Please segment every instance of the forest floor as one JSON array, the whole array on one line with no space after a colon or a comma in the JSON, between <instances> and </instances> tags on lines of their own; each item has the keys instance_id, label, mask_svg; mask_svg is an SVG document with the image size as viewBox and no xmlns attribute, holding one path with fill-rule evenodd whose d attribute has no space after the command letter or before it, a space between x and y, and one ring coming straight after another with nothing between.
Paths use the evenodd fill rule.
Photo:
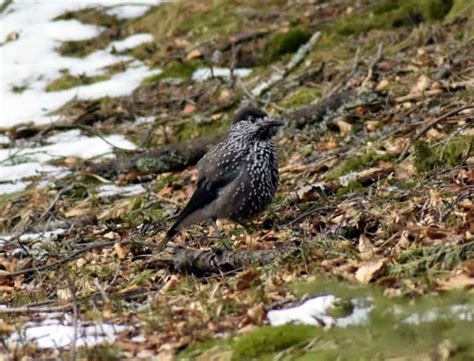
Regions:
<instances>
[{"instance_id":1,"label":"forest floor","mask_svg":"<svg viewBox=\"0 0 474 361\"><path fill-rule=\"evenodd\" d=\"M99 48L134 58L153 70L130 95L71 100L55 111L55 123L32 123L0 128L0 150L41 149L52 154L54 139L105 139L115 152L115 158L92 157L85 142L80 145L87 156L69 155L46 159L42 174L28 174L26 188L0 194L0 330L4 359L34 359L56 357L63 359L257 360L467 360L474 359L472 324L474 317L474 7L470 1L362 1L356 6L350 1L267 1L255 7L253 1L198 1L161 4L132 19L120 19L98 6L66 12L60 18L105 28L96 38L65 41L56 49L64 57L84 59ZM226 131L237 108L253 103L287 123L275 140L279 154L281 182L275 201L257 220L245 226L222 222L220 239L206 223L188 228L161 253L155 247L195 188L197 159ZM78 86L89 86L128 71L129 60L110 65L105 75L78 75L66 70L46 86L45 92L60 93ZM150 40L130 49L107 48L111 43L136 34L151 34ZM287 316L307 324L276 324L269 311L289 309ZM312 300L320 310L309 314L290 308ZM0 162L18 166L28 161L14 152ZM60 177L45 173L49 168L69 170ZM21 93L29 84L21 84L14 90ZM9 1L0 6L0 11L8 11ZM14 184L0 179L0 186Z\"/></svg>"}]
</instances>

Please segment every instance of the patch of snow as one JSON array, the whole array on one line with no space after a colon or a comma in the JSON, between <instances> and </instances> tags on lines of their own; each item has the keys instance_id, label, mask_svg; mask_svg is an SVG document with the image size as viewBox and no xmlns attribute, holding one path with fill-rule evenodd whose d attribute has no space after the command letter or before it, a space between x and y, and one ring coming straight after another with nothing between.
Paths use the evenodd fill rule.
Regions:
<instances>
[{"instance_id":1,"label":"patch of snow","mask_svg":"<svg viewBox=\"0 0 474 361\"><path fill-rule=\"evenodd\" d=\"M146 116L141 117L137 117L134 122L134 125L138 125L147 124L153 123L155 121L155 117L153 116Z\"/></svg>"},{"instance_id":2,"label":"patch of snow","mask_svg":"<svg viewBox=\"0 0 474 361\"><path fill-rule=\"evenodd\" d=\"M48 231L36 233L28 233L22 234L19 238L20 241L47 241L56 239L57 236L60 235L64 234L67 230L60 228L57 229L52 231ZM8 241L13 237L10 235L0 235L0 240L3 242Z\"/></svg>"},{"instance_id":3,"label":"patch of snow","mask_svg":"<svg viewBox=\"0 0 474 361\"><path fill-rule=\"evenodd\" d=\"M124 197L129 196L136 195L145 192L145 188L139 184L135 184L124 186L120 186L110 184L106 185L99 186L99 195L102 197L107 197L119 194Z\"/></svg>"},{"instance_id":4,"label":"patch of snow","mask_svg":"<svg viewBox=\"0 0 474 361\"><path fill-rule=\"evenodd\" d=\"M10 141L9 137L3 134L0 134L0 143L3 144L9 144L10 142Z\"/></svg>"},{"instance_id":5,"label":"patch of snow","mask_svg":"<svg viewBox=\"0 0 474 361\"><path fill-rule=\"evenodd\" d=\"M151 34L147 33L142 33L138 34L134 34L122 40L112 42L108 47L109 51L113 49L118 52L124 51L125 50L132 49L140 45L145 43L152 42L154 38Z\"/></svg>"},{"instance_id":6,"label":"patch of snow","mask_svg":"<svg viewBox=\"0 0 474 361\"><path fill-rule=\"evenodd\" d=\"M0 195L13 193L22 191L26 189L30 184L30 183L19 181L14 182L16 183L0 183Z\"/></svg>"},{"instance_id":7,"label":"patch of snow","mask_svg":"<svg viewBox=\"0 0 474 361\"><path fill-rule=\"evenodd\" d=\"M60 171L60 168L48 165L45 165L38 162L28 162L12 165L0 165L0 181L11 181L18 180L24 178L38 175L41 173L49 173L57 171Z\"/></svg>"},{"instance_id":8,"label":"patch of snow","mask_svg":"<svg viewBox=\"0 0 474 361\"><path fill-rule=\"evenodd\" d=\"M192 76L193 80L203 81L212 77L212 73L210 68L202 68L195 71ZM223 68L213 67L213 73L215 77L231 77L231 69L227 68ZM251 69L243 68L238 68L233 70L234 76L241 77L245 77L249 75L252 71Z\"/></svg>"},{"instance_id":9,"label":"patch of snow","mask_svg":"<svg viewBox=\"0 0 474 361\"><path fill-rule=\"evenodd\" d=\"M85 159L100 156L109 157L113 156L112 151L114 146L119 148L131 150L137 148L134 144L127 140L122 135L113 135L102 137L89 137L82 135L78 129L56 134L45 139L45 143L53 143L37 147L31 146L25 146L21 148L0 149L0 182L8 182L17 181L24 178L46 173L55 175L56 178L65 176L70 171L45 163L64 157L69 157L73 156ZM16 187L11 184L0 185L0 193L7 193L22 190L20 183L25 189L28 184L20 182L16 182ZM17 163L20 159L24 163Z\"/></svg>"},{"instance_id":10,"label":"patch of snow","mask_svg":"<svg viewBox=\"0 0 474 361\"><path fill-rule=\"evenodd\" d=\"M359 325L367 322L373 307L366 299L356 299L352 300L353 309L350 315L343 317L334 317L328 314L331 308L335 306L340 299L332 295L325 295L313 298L296 307L279 310L272 310L268 312L267 316L272 326L278 326L290 323L295 323L319 326L323 325L345 327L352 325Z\"/></svg>"},{"instance_id":11,"label":"patch of snow","mask_svg":"<svg viewBox=\"0 0 474 361\"><path fill-rule=\"evenodd\" d=\"M95 136L91 137L81 135L80 130L75 129L54 135L44 139L48 143L53 143L47 145L36 147L13 148L7 149L0 149L0 162L4 162L0 165L0 180L12 180L33 175L39 171L51 171L60 170L60 168L32 162L39 162L43 163L63 157L75 156L85 159L105 155L113 150L113 146L124 149L131 150L137 148L134 144L120 135L116 135L104 136L103 138ZM19 157L29 160L31 163L14 164ZM8 159L13 155L12 159Z\"/></svg>"},{"instance_id":12,"label":"patch of snow","mask_svg":"<svg viewBox=\"0 0 474 361\"><path fill-rule=\"evenodd\" d=\"M108 9L106 12L108 15L115 16L121 19L131 19L139 17L145 14L150 8L149 6L145 5L124 5L122 6L118 6Z\"/></svg>"},{"instance_id":13,"label":"patch of snow","mask_svg":"<svg viewBox=\"0 0 474 361\"><path fill-rule=\"evenodd\" d=\"M453 319L461 321L471 322L474 321L474 305L453 305L446 309L436 308L420 313L415 313L406 318L402 322L414 325L418 325L422 323L433 322L437 320L444 319Z\"/></svg>"},{"instance_id":14,"label":"patch of snow","mask_svg":"<svg viewBox=\"0 0 474 361\"><path fill-rule=\"evenodd\" d=\"M35 343L39 349L52 349L70 347L74 341L75 331L74 327L70 325L61 323L59 320L54 319L52 320L45 320L39 323L29 322L25 325L24 329L11 335L7 341L9 344L22 346L31 343ZM103 323L80 323L77 325L76 344L77 348L84 346L91 347L105 342L112 343L116 341L116 333L129 329L125 326Z\"/></svg>"},{"instance_id":15,"label":"patch of snow","mask_svg":"<svg viewBox=\"0 0 474 361\"><path fill-rule=\"evenodd\" d=\"M62 57L56 50L62 41L87 39L96 36L102 31L101 27L83 24L76 20L67 20L53 21L53 19L67 11L103 4L108 6L124 3L120 0L84 1L63 1L45 2L37 0L24 2L16 1L10 5L12 12L0 14L0 41L4 41L11 32L19 33L18 39L6 43L0 47L0 57L2 61L0 72L0 113L3 127L10 127L23 122L32 121L36 124L47 124L54 120L48 113L74 98L87 99L109 96L127 95L138 86L143 78L155 74L139 60L134 60L126 71L113 75L111 79L97 83L57 92L44 92L46 85L61 76L61 70L66 69L73 75L83 74L92 75L103 74L105 66L119 62L132 60L134 58L111 54L109 49L95 51L84 58ZM139 34L138 38L131 37L118 45L127 47L145 40L145 34ZM26 90L20 93L12 92L13 86L26 86ZM146 1L150 4L158 4L158 2Z\"/></svg>"}]
</instances>

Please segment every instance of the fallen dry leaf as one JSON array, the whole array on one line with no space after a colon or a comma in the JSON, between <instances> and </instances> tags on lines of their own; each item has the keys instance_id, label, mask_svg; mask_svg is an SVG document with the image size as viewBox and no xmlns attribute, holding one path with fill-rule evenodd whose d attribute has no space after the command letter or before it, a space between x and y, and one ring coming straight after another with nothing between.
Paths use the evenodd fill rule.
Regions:
<instances>
[{"instance_id":1,"label":"fallen dry leaf","mask_svg":"<svg viewBox=\"0 0 474 361\"><path fill-rule=\"evenodd\" d=\"M372 258L376 254L377 250L377 249L370 241L366 236L362 234L359 238L358 248L360 256L362 260L368 260Z\"/></svg>"},{"instance_id":2,"label":"fallen dry leaf","mask_svg":"<svg viewBox=\"0 0 474 361\"><path fill-rule=\"evenodd\" d=\"M474 277L470 277L468 274L462 273L457 275L446 278L448 279L439 280L437 284L438 284L438 289L444 291L459 289L469 289L474 287Z\"/></svg>"},{"instance_id":3,"label":"fallen dry leaf","mask_svg":"<svg viewBox=\"0 0 474 361\"><path fill-rule=\"evenodd\" d=\"M194 113L197 109L197 108L194 104L190 103L187 103L183 110L184 113L188 114L190 113Z\"/></svg>"},{"instance_id":4,"label":"fallen dry leaf","mask_svg":"<svg viewBox=\"0 0 474 361\"><path fill-rule=\"evenodd\" d=\"M334 120L334 122L338 127L342 135L345 135L351 132L352 128L352 125L347 122L342 118L338 118Z\"/></svg>"},{"instance_id":5,"label":"fallen dry leaf","mask_svg":"<svg viewBox=\"0 0 474 361\"><path fill-rule=\"evenodd\" d=\"M198 48L189 52L186 57L186 60L191 60L202 56L203 54L202 50Z\"/></svg>"},{"instance_id":6,"label":"fallen dry leaf","mask_svg":"<svg viewBox=\"0 0 474 361\"><path fill-rule=\"evenodd\" d=\"M383 258L378 260L368 261L361 263L358 269L355 274L356 280L363 284L367 284L374 279L381 273L383 273L386 260L387 259Z\"/></svg>"}]
</instances>

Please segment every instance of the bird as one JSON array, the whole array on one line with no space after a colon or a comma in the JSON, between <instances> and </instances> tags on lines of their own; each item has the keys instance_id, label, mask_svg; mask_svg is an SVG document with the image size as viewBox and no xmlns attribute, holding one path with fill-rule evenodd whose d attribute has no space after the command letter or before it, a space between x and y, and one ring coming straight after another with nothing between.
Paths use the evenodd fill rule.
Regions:
<instances>
[{"instance_id":1,"label":"bird","mask_svg":"<svg viewBox=\"0 0 474 361\"><path fill-rule=\"evenodd\" d=\"M161 249L184 227L210 220L212 221L219 236L219 231L216 223L217 219L226 219L241 224L250 220L263 211L272 201L276 193L279 182L278 162L276 149L272 139L284 123L280 119L269 118L266 112L253 106L247 106L236 113L227 134L200 159L197 165L198 171L197 188L170 228L161 244Z\"/></svg>"}]
</instances>

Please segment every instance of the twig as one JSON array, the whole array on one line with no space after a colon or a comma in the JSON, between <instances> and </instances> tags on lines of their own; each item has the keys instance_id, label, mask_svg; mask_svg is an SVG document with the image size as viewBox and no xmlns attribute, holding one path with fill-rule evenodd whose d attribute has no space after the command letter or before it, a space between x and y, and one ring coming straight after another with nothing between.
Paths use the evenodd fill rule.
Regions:
<instances>
[{"instance_id":1,"label":"twig","mask_svg":"<svg viewBox=\"0 0 474 361\"><path fill-rule=\"evenodd\" d=\"M37 224L41 223L52 210L60 199L63 194L73 188L76 184L72 184L67 187L60 190L54 199L49 206L41 215L36 221L32 222L25 226L23 230L12 236L8 241L4 243L4 245L11 244L15 242L19 245L22 250L29 256L29 251L20 239L21 235L25 234Z\"/></svg>"},{"instance_id":2,"label":"twig","mask_svg":"<svg viewBox=\"0 0 474 361\"><path fill-rule=\"evenodd\" d=\"M270 89L276 84L283 80L295 67L299 65L319 40L321 36L321 32L315 32L312 36L307 43L299 48L297 52L290 61L281 72L274 71L271 75L269 79L261 83L254 88L251 92L253 97L258 97Z\"/></svg>"},{"instance_id":3,"label":"twig","mask_svg":"<svg viewBox=\"0 0 474 361\"><path fill-rule=\"evenodd\" d=\"M75 361L77 359L76 346L77 342L78 322L78 308L77 301L76 290L72 281L69 274L67 273L66 272L66 277L68 284L68 289L70 290L72 301L72 309L73 313L72 326L74 330L73 333L73 340L72 340L70 352L71 356L71 360Z\"/></svg>"},{"instance_id":4,"label":"twig","mask_svg":"<svg viewBox=\"0 0 474 361\"><path fill-rule=\"evenodd\" d=\"M373 76L373 72L376 65L381 59L382 57L383 44L384 43L380 42L377 47L376 55L375 56L370 63L368 67L368 71L366 77L362 83L362 87L366 87L366 84L371 80Z\"/></svg>"},{"instance_id":5,"label":"twig","mask_svg":"<svg viewBox=\"0 0 474 361\"><path fill-rule=\"evenodd\" d=\"M63 312L71 310L72 305L68 304L68 305L55 306L41 307L27 307L29 306L24 307L4 308L0 308L0 314L13 314L36 313L48 313Z\"/></svg>"},{"instance_id":6,"label":"twig","mask_svg":"<svg viewBox=\"0 0 474 361\"><path fill-rule=\"evenodd\" d=\"M95 249L105 248L106 247L111 246L117 243L125 243L130 241L107 241L103 242L96 242L89 245L79 250L74 252L68 256L55 262L46 265L28 268L19 270L14 272L10 272L0 273L0 276L7 277L12 277L33 272L38 272L55 268L76 259L81 255Z\"/></svg>"},{"instance_id":7,"label":"twig","mask_svg":"<svg viewBox=\"0 0 474 361\"><path fill-rule=\"evenodd\" d=\"M334 94L336 93L343 88L347 87L348 84L354 76L360 64L360 47L358 47L355 54L353 66L351 71L347 77L341 81L324 96L324 98L326 98L330 97Z\"/></svg>"},{"instance_id":8,"label":"twig","mask_svg":"<svg viewBox=\"0 0 474 361\"><path fill-rule=\"evenodd\" d=\"M450 111L442 115L426 125L415 135L411 138L409 142L403 151L400 155L398 159L400 161L404 160L407 157L409 148L411 147L414 142L415 142L422 136L430 129L437 124L451 116L456 114L464 110L474 108L474 104L469 104Z\"/></svg>"},{"instance_id":9,"label":"twig","mask_svg":"<svg viewBox=\"0 0 474 361\"><path fill-rule=\"evenodd\" d=\"M443 93L443 89L431 89L433 90L428 90L423 92L419 92L402 96L395 98L396 103L402 103L407 101L416 100L420 100L426 97L434 96Z\"/></svg>"},{"instance_id":10,"label":"twig","mask_svg":"<svg viewBox=\"0 0 474 361\"><path fill-rule=\"evenodd\" d=\"M153 248L159 247L156 244L151 242L139 240L131 239L132 240L113 241L109 241L97 242L91 243L84 247L74 252L68 256L64 258L50 264L23 269L13 272L4 272L0 271L0 277L12 277L33 272L38 272L55 268L71 261L78 258L83 254L95 249L99 249L104 248L118 244L125 244L130 243L135 244L139 244Z\"/></svg>"}]
</instances>

